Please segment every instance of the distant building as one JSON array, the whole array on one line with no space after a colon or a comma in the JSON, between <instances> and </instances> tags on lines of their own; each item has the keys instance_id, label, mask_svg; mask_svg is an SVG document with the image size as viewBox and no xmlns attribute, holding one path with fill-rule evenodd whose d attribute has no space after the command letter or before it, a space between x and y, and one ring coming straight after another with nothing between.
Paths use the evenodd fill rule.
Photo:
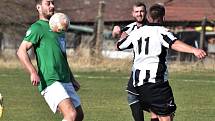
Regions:
<instances>
[{"instance_id":1,"label":"distant building","mask_svg":"<svg viewBox=\"0 0 215 121\"><path fill-rule=\"evenodd\" d=\"M215 31L214 22L215 24L215 0L153 0L142 0L148 7L154 3L161 3L165 5L166 11L166 25L173 31L177 33L181 31L192 31L201 30L201 24L202 20L206 17L209 22L206 23L212 33L207 39L213 38L214 36L213 32ZM37 20L37 14L34 1L24 0L15 0L11 1L2 1L0 5L0 13L0 35L2 35L0 39L1 50L7 48L14 48L16 49L22 40L26 30L30 24ZM92 31L92 30L98 11L99 0L55 0L56 11L66 13L71 19L71 24L85 27L89 27L92 29L86 29ZM118 24L123 25L127 24L133 21L131 14L132 6L136 0L103 0L105 3L105 10L104 17L105 31L110 31L114 25ZM83 43L86 44L89 42L84 42L89 40L92 34L84 33L84 37L81 37ZM68 33L68 38L71 39L72 35ZM108 45L113 46L107 42L104 46Z\"/></svg>"}]
</instances>

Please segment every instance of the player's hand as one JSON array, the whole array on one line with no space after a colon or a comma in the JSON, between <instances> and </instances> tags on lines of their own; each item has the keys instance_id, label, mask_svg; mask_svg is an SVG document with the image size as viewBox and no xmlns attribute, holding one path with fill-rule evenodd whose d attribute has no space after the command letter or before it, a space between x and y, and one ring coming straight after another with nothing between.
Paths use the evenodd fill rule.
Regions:
<instances>
[{"instance_id":1,"label":"player's hand","mask_svg":"<svg viewBox=\"0 0 215 121\"><path fill-rule=\"evenodd\" d=\"M125 32L122 32L120 39L123 39L127 37L129 35Z\"/></svg>"},{"instance_id":2,"label":"player's hand","mask_svg":"<svg viewBox=\"0 0 215 121\"><path fill-rule=\"evenodd\" d=\"M40 82L40 78L37 73L32 73L31 76L31 82L33 86L38 86Z\"/></svg>"},{"instance_id":3,"label":"player's hand","mask_svg":"<svg viewBox=\"0 0 215 121\"><path fill-rule=\"evenodd\" d=\"M112 37L114 38L118 38L117 37L119 38L121 35L121 30L120 26L114 26L112 33Z\"/></svg>"},{"instance_id":4,"label":"player's hand","mask_svg":"<svg viewBox=\"0 0 215 121\"><path fill-rule=\"evenodd\" d=\"M193 53L197 58L201 59L205 57L207 55L205 51L201 49L195 48L193 49Z\"/></svg>"},{"instance_id":5,"label":"player's hand","mask_svg":"<svg viewBox=\"0 0 215 121\"><path fill-rule=\"evenodd\" d=\"M76 91L78 91L80 88L80 84L77 82L79 81L73 80L72 83L75 90Z\"/></svg>"}]
</instances>

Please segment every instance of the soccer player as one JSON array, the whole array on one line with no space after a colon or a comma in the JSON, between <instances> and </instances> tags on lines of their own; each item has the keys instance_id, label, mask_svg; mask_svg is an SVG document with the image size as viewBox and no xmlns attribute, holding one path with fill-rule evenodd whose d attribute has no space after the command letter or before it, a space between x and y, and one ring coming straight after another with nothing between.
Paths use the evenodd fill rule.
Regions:
<instances>
[{"instance_id":1,"label":"soccer player","mask_svg":"<svg viewBox=\"0 0 215 121\"><path fill-rule=\"evenodd\" d=\"M146 15L146 7L144 3L142 2L136 2L133 6L132 14L133 18L134 16L135 22L132 23L121 29L120 26L114 26L112 33L113 38L123 38L128 35L134 30L138 29L144 25L147 24ZM131 78L129 79L126 91L128 92L128 102L132 112L132 115L135 121L144 121L144 113L140 105L139 100L137 97L139 95L134 88L133 84L132 83L132 75L131 73ZM157 116L152 114L151 117L151 121L158 121L158 118L156 117Z\"/></svg>"},{"instance_id":2,"label":"soccer player","mask_svg":"<svg viewBox=\"0 0 215 121\"><path fill-rule=\"evenodd\" d=\"M133 47L134 55L134 60L132 69L133 75L133 85L139 95L140 102L143 109L157 115L160 121L169 121L173 120L173 116L176 109L176 105L174 101L172 90L168 82L168 74L166 62L166 57L168 48L181 52L193 53L197 57L200 59L204 58L207 54L201 49L195 48L184 43L180 40L175 37L168 29L162 26L164 20L165 12L165 8L161 5L155 4L150 7L148 15L149 26L146 25L138 29L131 32L126 38L120 39L117 43L117 47L120 51L128 48Z\"/></svg>"},{"instance_id":3,"label":"soccer player","mask_svg":"<svg viewBox=\"0 0 215 121\"><path fill-rule=\"evenodd\" d=\"M66 45L65 33L63 32L58 33L52 32L49 26L49 21L50 17L54 14L55 7L54 0L35 0L36 4L36 8L38 12L39 16L39 20L32 24L27 31L25 36L17 52L17 54L21 62L30 74L30 77L32 85L37 86L41 94L45 99L51 110L55 113L57 110L61 112L63 116L63 121L82 121L84 117L79 97L76 92L73 85L77 86L79 88L80 85L76 82L70 69L67 61L65 43ZM31 61L27 52L27 51L33 47L36 56L38 71L36 69L33 65Z\"/></svg>"}]
</instances>

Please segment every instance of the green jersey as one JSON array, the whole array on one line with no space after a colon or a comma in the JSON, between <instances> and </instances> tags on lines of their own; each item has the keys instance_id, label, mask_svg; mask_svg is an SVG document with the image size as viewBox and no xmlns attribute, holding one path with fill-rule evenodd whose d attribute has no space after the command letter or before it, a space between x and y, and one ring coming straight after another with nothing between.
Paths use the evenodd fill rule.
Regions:
<instances>
[{"instance_id":1,"label":"green jersey","mask_svg":"<svg viewBox=\"0 0 215 121\"><path fill-rule=\"evenodd\" d=\"M37 20L34 24L33 23L26 33L26 36L24 37L24 41L32 42L36 56L37 63L38 69L38 73L40 77L40 85L38 86L39 90L40 91L41 91L56 81L65 82L63 83L71 82L70 79L70 69L67 61L66 52L66 48L65 33L60 33L52 32L49 26L49 25L48 21L41 20Z\"/></svg>"}]
</instances>

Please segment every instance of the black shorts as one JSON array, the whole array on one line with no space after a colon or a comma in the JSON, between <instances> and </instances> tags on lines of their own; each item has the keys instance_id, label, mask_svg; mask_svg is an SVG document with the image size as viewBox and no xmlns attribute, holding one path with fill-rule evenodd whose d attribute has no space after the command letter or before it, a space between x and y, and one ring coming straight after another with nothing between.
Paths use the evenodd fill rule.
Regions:
<instances>
[{"instance_id":1,"label":"black shorts","mask_svg":"<svg viewBox=\"0 0 215 121\"><path fill-rule=\"evenodd\" d=\"M136 90L133 85L133 74L131 72L131 75L128 81L127 87L126 90L127 92L134 95L138 95L137 91Z\"/></svg>"},{"instance_id":2,"label":"black shorts","mask_svg":"<svg viewBox=\"0 0 215 121\"><path fill-rule=\"evenodd\" d=\"M176 109L176 104L175 104L173 95L172 90L168 82L161 82L159 83L145 83L144 85L134 88L136 89L138 94L139 94L139 98L142 108L146 111L151 111L158 115L166 116L170 115L174 113Z\"/></svg>"}]
</instances>

